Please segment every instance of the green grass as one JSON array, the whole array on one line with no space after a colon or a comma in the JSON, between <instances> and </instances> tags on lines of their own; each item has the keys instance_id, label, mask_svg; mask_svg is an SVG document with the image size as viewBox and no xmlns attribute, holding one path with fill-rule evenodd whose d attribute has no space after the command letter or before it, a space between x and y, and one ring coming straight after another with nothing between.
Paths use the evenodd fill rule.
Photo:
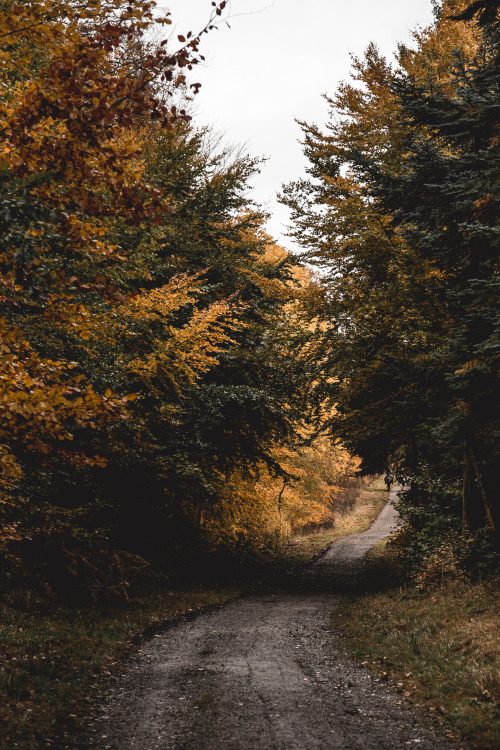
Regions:
<instances>
[{"instance_id":1,"label":"green grass","mask_svg":"<svg viewBox=\"0 0 500 750\"><path fill-rule=\"evenodd\" d=\"M357 597L345 603L334 616L335 626L341 628L354 655L383 680L390 680L407 700L422 705L428 716L445 725L450 736L466 740L471 747L483 750L497 750L500 746L500 617L499 584L497 580L473 584L456 581L425 591L409 588L394 588ZM397 579L397 570L382 544L375 549L372 558L372 585L383 580L394 583Z\"/></svg>"},{"instance_id":2,"label":"green grass","mask_svg":"<svg viewBox=\"0 0 500 750\"><path fill-rule=\"evenodd\" d=\"M24 612L4 605L0 610L0 644L2 656L2 668L0 674L0 724L3 728L0 737L0 747L23 750L51 747L55 737L70 733L78 718L87 712L101 682L105 681L119 660L135 648L144 634L169 622L182 615L190 614L203 607L222 603L238 596L242 591L237 587L222 589L163 592L139 603L111 609L88 608L80 610L60 607L46 614Z\"/></svg>"}]
</instances>

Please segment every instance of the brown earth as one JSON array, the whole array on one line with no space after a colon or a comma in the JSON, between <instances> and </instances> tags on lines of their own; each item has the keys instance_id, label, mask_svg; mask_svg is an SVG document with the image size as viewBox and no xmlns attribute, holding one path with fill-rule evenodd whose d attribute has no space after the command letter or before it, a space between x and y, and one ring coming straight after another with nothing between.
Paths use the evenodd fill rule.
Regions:
<instances>
[{"instance_id":1,"label":"brown earth","mask_svg":"<svg viewBox=\"0 0 500 750\"><path fill-rule=\"evenodd\" d=\"M73 747L93 750L394 750L415 747L425 750L456 750L457 746L422 725L416 712L405 704L392 687L377 680L345 653L341 635L332 629L332 613L345 593L357 585L367 551L390 532L397 521L397 512L389 503L369 531L337 541L315 564L273 593L254 595L204 613L192 620L182 620L145 643L138 654L123 666L98 713ZM391 499L397 499L393 489Z\"/></svg>"}]
</instances>

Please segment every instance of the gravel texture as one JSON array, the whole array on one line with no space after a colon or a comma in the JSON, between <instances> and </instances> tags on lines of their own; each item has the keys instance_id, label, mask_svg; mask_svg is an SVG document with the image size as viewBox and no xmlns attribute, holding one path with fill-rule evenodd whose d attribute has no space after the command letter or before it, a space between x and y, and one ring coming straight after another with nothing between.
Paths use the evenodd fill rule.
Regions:
<instances>
[{"instance_id":1,"label":"gravel texture","mask_svg":"<svg viewBox=\"0 0 500 750\"><path fill-rule=\"evenodd\" d=\"M91 750L279 750L397 750L414 747L424 750L456 750L457 746L421 725L417 714L403 703L400 696L388 685L378 681L344 652L341 636L332 628L332 614L345 592L354 585L361 569L363 558L372 545L387 535L396 522L397 513L389 503L369 531L337 542L319 560L282 590L267 595L254 595L204 613L192 620L182 620L145 643L138 654L124 664L100 710L75 747Z\"/></svg>"}]
</instances>

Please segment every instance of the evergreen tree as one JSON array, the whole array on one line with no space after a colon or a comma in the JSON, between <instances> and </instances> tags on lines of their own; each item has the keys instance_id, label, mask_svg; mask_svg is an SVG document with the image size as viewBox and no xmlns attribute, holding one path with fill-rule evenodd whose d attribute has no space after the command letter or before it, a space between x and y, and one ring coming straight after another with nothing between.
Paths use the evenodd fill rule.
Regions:
<instances>
[{"instance_id":1,"label":"evergreen tree","mask_svg":"<svg viewBox=\"0 0 500 750\"><path fill-rule=\"evenodd\" d=\"M439 270L419 253L393 223L392 209L370 190L371 181L381 175L397 175L403 169L406 149L412 126L405 117L396 92L392 88L392 70L374 45L370 44L363 59L354 58L353 83L343 83L334 97L328 99L331 115L326 132L302 122L310 179L286 186L282 199L292 210L293 236L304 249L304 260L320 267L326 294L321 316L325 317L323 378L318 381L318 399L328 398L336 410L328 428L361 458L364 472L382 471L392 455L404 453L413 473L426 454L434 451L426 426L442 400L443 383L436 370L437 363L430 355L441 340L446 324L442 298L434 292L439 284ZM452 48L459 40L467 50L475 49L474 36L462 23L458 26L444 17L431 29L417 35L419 50L412 52L402 46L399 51L400 66L412 80L425 81L431 75L450 88L450 74L445 62L452 59Z\"/></svg>"},{"instance_id":2,"label":"evergreen tree","mask_svg":"<svg viewBox=\"0 0 500 750\"><path fill-rule=\"evenodd\" d=\"M362 458L362 471L379 471L392 462L412 477L412 491L401 506L422 550L442 540L443 534L474 531L487 522L494 533L498 533L498 413L499 322L498 317L498 3L475 3L469 9L464 1L448 0L437 9L435 26L416 35L417 49L400 48L396 75L371 45L363 60L355 60L354 85L343 84L331 102L331 120L325 133L303 123L310 179L287 186L282 199L292 210L296 239L303 245L305 258L321 267L326 297L320 312L324 317L324 370L317 392L337 406L328 428Z\"/></svg>"},{"instance_id":3,"label":"evergreen tree","mask_svg":"<svg viewBox=\"0 0 500 750\"><path fill-rule=\"evenodd\" d=\"M457 54L454 67L455 91L453 97L435 85L431 88L416 85L405 76L396 79L394 87L411 125L404 170L397 178L379 176L380 187L374 186L373 193L383 200L406 240L424 260L438 269L443 279L438 289L448 321L446 335L434 356L441 364L442 376L446 386L446 397L433 430L441 448L441 463L451 462L458 474L463 462L463 502L464 524L472 528L481 521L480 502L492 528L498 531L499 516L498 497L499 422L498 383L500 356L500 338L498 258L500 254L499 192L498 177L500 165L498 130L498 104L500 93L499 33L496 15L490 13L493 3L485 4L480 18L484 27L482 49L472 62Z\"/></svg>"}]
</instances>

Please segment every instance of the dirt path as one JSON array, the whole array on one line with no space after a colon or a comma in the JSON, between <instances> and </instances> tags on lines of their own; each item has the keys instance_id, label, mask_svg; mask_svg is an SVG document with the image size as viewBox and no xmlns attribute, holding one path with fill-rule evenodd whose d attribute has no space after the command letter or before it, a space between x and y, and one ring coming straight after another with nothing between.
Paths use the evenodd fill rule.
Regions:
<instances>
[{"instance_id":1,"label":"dirt path","mask_svg":"<svg viewBox=\"0 0 500 750\"><path fill-rule=\"evenodd\" d=\"M389 504L369 531L338 542L286 591L249 597L203 614L191 621L183 621L144 644L139 654L124 667L99 715L86 733L82 747L103 750L341 750L398 750L412 746L427 750L444 750L456 747L420 725L416 717L387 685L378 682L344 653L340 637L332 631L331 615L343 595L338 590L350 586L359 570L364 553L375 543L386 536L396 521L396 512Z\"/></svg>"}]
</instances>

